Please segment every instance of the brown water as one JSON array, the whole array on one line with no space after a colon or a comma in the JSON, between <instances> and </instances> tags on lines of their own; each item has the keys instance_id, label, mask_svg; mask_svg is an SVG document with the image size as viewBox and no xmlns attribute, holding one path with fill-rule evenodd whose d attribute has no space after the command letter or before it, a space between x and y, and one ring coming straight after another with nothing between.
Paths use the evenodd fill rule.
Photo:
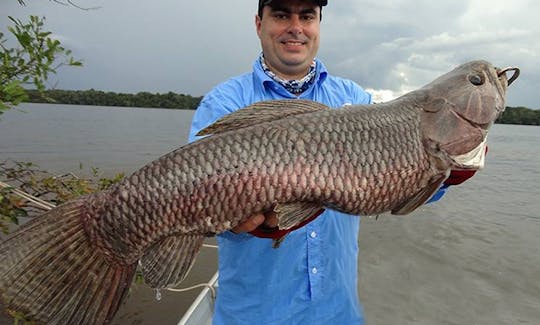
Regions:
<instances>
[{"instance_id":1,"label":"brown water","mask_svg":"<svg viewBox=\"0 0 540 325\"><path fill-rule=\"evenodd\" d=\"M464 184L456 187L441 201L424 207L407 216L382 215L378 220L363 217L360 235L359 291L368 324L539 324L540 316L540 184L540 127L495 125L491 133L486 168ZM43 168L61 173L78 170L79 162L98 168L107 176L121 171L130 172L185 142L192 112L167 110L76 107L61 105L24 105L28 114L8 111L0 121L0 159L29 160L40 164ZM136 284L112 324L176 324L200 290L184 293L162 292L162 299L157 302L155 291ZM216 269L216 251L210 248L204 248L187 280L181 286L208 281ZM0 325L9 321L0 317Z\"/></svg>"}]
</instances>

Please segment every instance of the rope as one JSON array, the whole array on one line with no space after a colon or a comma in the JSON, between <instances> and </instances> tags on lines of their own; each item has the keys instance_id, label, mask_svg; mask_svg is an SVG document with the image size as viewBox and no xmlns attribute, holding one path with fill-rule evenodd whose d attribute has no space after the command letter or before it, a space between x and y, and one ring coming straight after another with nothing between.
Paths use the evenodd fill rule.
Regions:
<instances>
[{"instance_id":1,"label":"rope","mask_svg":"<svg viewBox=\"0 0 540 325\"><path fill-rule=\"evenodd\" d=\"M213 279L210 279L209 282L204 283L200 283L189 287L181 288L166 288L166 290L174 292L184 292L202 287L206 287L210 290L212 295L212 299L215 299L216 295L216 292ZM203 244L203 247L217 249L218 247L217 245L205 244Z\"/></svg>"},{"instance_id":2,"label":"rope","mask_svg":"<svg viewBox=\"0 0 540 325\"><path fill-rule=\"evenodd\" d=\"M215 299L216 295L216 291L214 287L211 283L207 282L208 283L202 283L188 287L184 288L167 288L166 290L174 292L185 292L194 289L202 287L206 287L207 288L211 291L212 295L212 298Z\"/></svg>"}]
</instances>

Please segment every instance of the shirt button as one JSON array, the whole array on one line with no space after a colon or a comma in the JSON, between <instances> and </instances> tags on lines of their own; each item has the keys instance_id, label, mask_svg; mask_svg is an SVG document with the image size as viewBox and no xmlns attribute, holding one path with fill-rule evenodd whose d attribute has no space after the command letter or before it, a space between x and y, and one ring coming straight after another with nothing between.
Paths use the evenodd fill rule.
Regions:
<instances>
[{"instance_id":1,"label":"shirt button","mask_svg":"<svg viewBox=\"0 0 540 325\"><path fill-rule=\"evenodd\" d=\"M312 239L313 238L316 238L317 237L317 233L314 231L312 231L310 235Z\"/></svg>"},{"instance_id":2,"label":"shirt button","mask_svg":"<svg viewBox=\"0 0 540 325\"><path fill-rule=\"evenodd\" d=\"M318 271L317 268L313 267L315 268L311 268L313 269L311 270L313 274L317 274Z\"/></svg>"}]
</instances>

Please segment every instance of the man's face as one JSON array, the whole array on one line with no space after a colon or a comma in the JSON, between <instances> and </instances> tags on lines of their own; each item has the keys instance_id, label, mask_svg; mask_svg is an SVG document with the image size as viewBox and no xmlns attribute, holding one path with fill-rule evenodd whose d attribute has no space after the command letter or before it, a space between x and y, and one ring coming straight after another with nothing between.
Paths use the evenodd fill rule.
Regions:
<instances>
[{"instance_id":1,"label":"man's face","mask_svg":"<svg viewBox=\"0 0 540 325\"><path fill-rule=\"evenodd\" d=\"M272 1L271 5L264 6L262 18L256 15L256 29L260 40L266 63L271 70L279 76L285 79L297 79L306 75L313 60L317 53L319 46L320 22L320 7L310 1L292 0Z\"/></svg>"}]
</instances>

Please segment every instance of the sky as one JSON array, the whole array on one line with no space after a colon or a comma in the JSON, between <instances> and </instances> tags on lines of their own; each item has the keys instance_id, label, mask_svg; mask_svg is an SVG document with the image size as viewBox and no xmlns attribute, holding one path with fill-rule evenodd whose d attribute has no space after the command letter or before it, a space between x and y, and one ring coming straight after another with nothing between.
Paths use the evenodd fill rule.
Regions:
<instances>
[{"instance_id":1,"label":"sky","mask_svg":"<svg viewBox=\"0 0 540 325\"><path fill-rule=\"evenodd\" d=\"M196 1L178 0L135 1L125 0L71 0L82 7L100 7L94 10L82 10L50 1L27 0L27 6L20 6L16 0L0 0L0 31L6 33L9 23L8 16L23 19L31 14L46 17L46 28L85 65L81 68L61 67L49 83L49 87L78 90L93 89L107 91L134 93L144 91L164 93L169 91L197 96L201 96L228 78L250 71L253 62L261 50L254 23L258 2L254 0L200 0ZM321 28L321 45L318 55L332 74L351 79L373 94L376 101L386 101L423 86L440 75L463 63L478 59L484 59L499 67L516 66L521 69L521 77L509 88L506 105L540 108L540 65L538 61L540 53L540 1L510 0L330 0L328 6L324 7Z\"/></svg>"}]
</instances>

